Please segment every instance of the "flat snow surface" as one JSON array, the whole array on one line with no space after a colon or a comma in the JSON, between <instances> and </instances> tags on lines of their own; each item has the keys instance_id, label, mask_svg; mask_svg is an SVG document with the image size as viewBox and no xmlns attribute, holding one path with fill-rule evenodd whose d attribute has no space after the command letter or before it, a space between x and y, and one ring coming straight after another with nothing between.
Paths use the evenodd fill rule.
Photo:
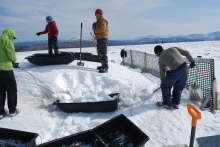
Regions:
<instances>
[{"instance_id":1,"label":"flat snow surface","mask_svg":"<svg viewBox=\"0 0 220 147\"><path fill-rule=\"evenodd\" d=\"M113 60L117 63L109 62L109 72L105 74L100 74L96 68L101 63L84 61L85 67L77 66L78 59L67 65L38 66L29 62L24 58L35 53L47 53L47 51L40 51L20 52L16 53L20 66L50 87L51 89L39 82L38 84L48 95L50 99L39 89L32 76L19 69L14 69L18 90L18 107L21 111L17 116L13 117L6 116L4 119L0 120L0 127L37 133L42 137L42 143L94 128L95 127L120 114L123 114L139 127L151 139L144 145L148 147L160 147L164 145L185 144L189 145L191 129L191 117L188 113L186 105L191 103L198 108L201 104L189 100L189 92L186 90L183 91L181 105L179 110L169 110L155 106L155 102L162 100L161 89L155 93L151 92L160 86L160 79L148 73L141 73L139 69L132 69L126 66L120 65L121 61L120 53L121 49L137 50L153 54L154 43L149 45L117 46L108 47L108 54L109 60ZM112 93L119 93L123 103L116 111L105 113L67 113L60 110L53 105L51 99L54 101L60 99L66 102L82 102L101 101L111 99L107 96ZM199 55L205 58L215 59L215 74L217 80L218 94L220 91L220 73L220 41L207 41L204 42L168 43L162 45L165 49L174 46L182 47L190 52L195 59ZM220 113L218 109L215 114L210 113L208 109L202 112L202 119L198 120L198 124L196 130L196 138L220 134ZM89 52L96 54L95 47L89 48L82 48L82 52ZM78 47L73 49L60 49L60 51L80 52ZM35 142L41 145L41 140L39 136Z\"/></svg>"}]
</instances>

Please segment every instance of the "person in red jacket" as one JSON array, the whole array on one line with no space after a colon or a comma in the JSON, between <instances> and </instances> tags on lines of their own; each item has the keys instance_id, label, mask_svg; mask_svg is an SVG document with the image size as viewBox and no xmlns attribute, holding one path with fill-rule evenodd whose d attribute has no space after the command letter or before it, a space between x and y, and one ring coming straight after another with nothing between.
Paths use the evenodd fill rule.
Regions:
<instances>
[{"instance_id":1,"label":"person in red jacket","mask_svg":"<svg viewBox=\"0 0 220 147\"><path fill-rule=\"evenodd\" d=\"M49 54L53 54L52 49L53 46L54 48L54 50L55 54L59 54L58 49L58 34L59 32L56 24L54 20L53 22L53 17L51 16L47 16L46 19L47 23L48 23L45 29L45 31L39 32L35 34L38 35L39 37L39 35L48 33L48 48L49 48L48 52Z\"/></svg>"}]
</instances>

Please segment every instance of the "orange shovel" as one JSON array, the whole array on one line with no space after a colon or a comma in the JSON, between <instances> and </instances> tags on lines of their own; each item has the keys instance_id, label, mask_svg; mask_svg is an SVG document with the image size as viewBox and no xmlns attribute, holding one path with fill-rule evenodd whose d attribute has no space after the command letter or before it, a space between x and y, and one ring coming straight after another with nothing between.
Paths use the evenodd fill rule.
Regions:
<instances>
[{"instance_id":1,"label":"orange shovel","mask_svg":"<svg viewBox=\"0 0 220 147\"><path fill-rule=\"evenodd\" d=\"M202 118L201 113L196 107L190 104L187 104L187 108L189 113L192 117L192 126L191 133L190 142L190 146L188 147L193 147L194 142L195 138L196 127L197 125L197 120L201 119Z\"/></svg>"}]
</instances>

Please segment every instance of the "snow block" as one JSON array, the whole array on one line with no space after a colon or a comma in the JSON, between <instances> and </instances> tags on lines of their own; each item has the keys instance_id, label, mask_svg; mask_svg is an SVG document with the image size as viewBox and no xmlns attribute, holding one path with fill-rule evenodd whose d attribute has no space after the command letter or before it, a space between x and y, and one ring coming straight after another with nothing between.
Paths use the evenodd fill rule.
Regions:
<instances>
[{"instance_id":1,"label":"snow block","mask_svg":"<svg viewBox=\"0 0 220 147\"><path fill-rule=\"evenodd\" d=\"M36 147L36 142L35 140L38 136L38 134L34 133L21 131L15 130L4 128L0 128L0 146L9 147L21 146L21 144L25 146L26 147ZM15 142L12 144L10 144L10 142Z\"/></svg>"},{"instance_id":2,"label":"snow block","mask_svg":"<svg viewBox=\"0 0 220 147\"><path fill-rule=\"evenodd\" d=\"M83 52L82 54L81 52L81 60L89 61L97 62L101 62L98 56L99 55L92 55L92 54L87 52ZM76 59L80 60L80 53L79 52L75 52L75 59Z\"/></svg>"},{"instance_id":3,"label":"snow block","mask_svg":"<svg viewBox=\"0 0 220 147\"><path fill-rule=\"evenodd\" d=\"M76 112L108 112L117 110L118 106L118 103L120 94L118 93L113 93L109 95L109 96L113 98L116 95L119 97L113 100L107 101L90 102L73 103L59 103L55 102L51 105L55 105L62 110L69 113Z\"/></svg>"},{"instance_id":4,"label":"snow block","mask_svg":"<svg viewBox=\"0 0 220 147\"><path fill-rule=\"evenodd\" d=\"M63 147L61 146L70 147L76 147L80 146L97 147L143 147L145 144L149 139L149 137L138 128L138 127L122 114L119 115L102 124L98 126L93 129L82 132L58 139L42 144L41 144L36 147Z\"/></svg>"},{"instance_id":5,"label":"snow block","mask_svg":"<svg viewBox=\"0 0 220 147\"><path fill-rule=\"evenodd\" d=\"M60 54L34 54L29 56L24 59L26 59L30 62L36 65L51 65L64 64L68 64L75 60L75 56L73 52L60 52Z\"/></svg>"}]
</instances>

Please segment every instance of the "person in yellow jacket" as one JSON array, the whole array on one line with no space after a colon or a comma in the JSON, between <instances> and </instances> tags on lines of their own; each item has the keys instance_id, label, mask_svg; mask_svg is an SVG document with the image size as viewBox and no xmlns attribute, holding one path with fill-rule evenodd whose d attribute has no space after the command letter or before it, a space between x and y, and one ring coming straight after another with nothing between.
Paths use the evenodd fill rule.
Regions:
<instances>
[{"instance_id":1,"label":"person in yellow jacket","mask_svg":"<svg viewBox=\"0 0 220 147\"><path fill-rule=\"evenodd\" d=\"M93 23L92 28L94 32L95 36L95 37L97 40L97 45L98 55L101 60L101 66L98 66L97 68L99 71L99 73L107 73L108 71L108 64L107 49L109 34L109 29L108 22L103 16L103 11L101 9L97 9L95 12L95 17L96 15L97 22Z\"/></svg>"},{"instance_id":2,"label":"person in yellow jacket","mask_svg":"<svg viewBox=\"0 0 220 147\"><path fill-rule=\"evenodd\" d=\"M14 116L19 113L19 109L16 108L17 104L17 86L13 71L13 63L16 62L17 58L15 53L15 49L14 45L12 41L15 39L17 39L16 34L16 33L13 29L9 28L10 29L6 29L2 34L0 38L0 119L1 119L9 112L4 108L6 99L6 94L7 92L7 97L8 105L10 116Z\"/></svg>"}]
</instances>

